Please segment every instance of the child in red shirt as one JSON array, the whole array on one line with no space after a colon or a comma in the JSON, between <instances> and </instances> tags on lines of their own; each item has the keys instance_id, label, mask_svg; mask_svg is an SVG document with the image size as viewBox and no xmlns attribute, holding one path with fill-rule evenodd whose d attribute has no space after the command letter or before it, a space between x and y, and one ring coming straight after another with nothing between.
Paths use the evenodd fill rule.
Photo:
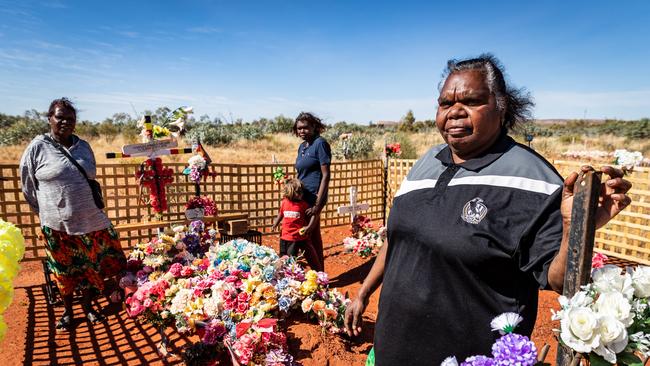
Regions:
<instances>
[{"instance_id":1,"label":"child in red shirt","mask_svg":"<svg viewBox=\"0 0 650 366\"><path fill-rule=\"evenodd\" d=\"M281 203L279 212L272 227L272 231L276 230L281 220L282 221L280 242L280 256L288 255L297 257L300 251L304 252L305 258L311 268L318 271L322 268L314 247L308 240L310 232L314 229L316 216L311 216L307 224L307 217L305 213L309 206L302 198L304 186L300 180L292 178L284 181L283 194L283 199Z\"/></svg>"}]
</instances>

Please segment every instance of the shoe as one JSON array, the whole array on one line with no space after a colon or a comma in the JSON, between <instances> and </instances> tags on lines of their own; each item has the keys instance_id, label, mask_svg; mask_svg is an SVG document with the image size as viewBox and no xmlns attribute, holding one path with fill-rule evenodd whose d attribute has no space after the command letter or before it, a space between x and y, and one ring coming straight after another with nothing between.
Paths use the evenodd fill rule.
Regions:
<instances>
[{"instance_id":1,"label":"shoe","mask_svg":"<svg viewBox=\"0 0 650 366\"><path fill-rule=\"evenodd\" d=\"M93 310L91 310L87 312L86 316L89 322L93 323L93 324L97 323L102 322L106 319L105 318L102 314L98 313Z\"/></svg>"},{"instance_id":2,"label":"shoe","mask_svg":"<svg viewBox=\"0 0 650 366\"><path fill-rule=\"evenodd\" d=\"M63 315L58 321L56 324L56 329L57 333L70 331L71 329L71 325L72 319L70 315Z\"/></svg>"}]
</instances>

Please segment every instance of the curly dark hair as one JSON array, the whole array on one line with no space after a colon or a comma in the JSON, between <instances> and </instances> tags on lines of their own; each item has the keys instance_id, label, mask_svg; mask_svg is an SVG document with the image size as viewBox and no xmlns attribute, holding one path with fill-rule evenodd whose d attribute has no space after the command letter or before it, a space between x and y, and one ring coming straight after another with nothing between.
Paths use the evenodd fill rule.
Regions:
<instances>
[{"instance_id":1,"label":"curly dark hair","mask_svg":"<svg viewBox=\"0 0 650 366\"><path fill-rule=\"evenodd\" d=\"M49 118L53 116L57 107L71 111L72 111L76 119L77 115L77 111L72 101L65 97L61 97L63 98L56 99L52 101L50 105L48 110L47 117Z\"/></svg>"},{"instance_id":2,"label":"curly dark hair","mask_svg":"<svg viewBox=\"0 0 650 366\"><path fill-rule=\"evenodd\" d=\"M301 112L296 118L294 124L292 128L294 135L298 136L297 135L297 123L302 121L308 124L309 126L314 128L316 133L320 134L327 128L320 118L309 112Z\"/></svg>"},{"instance_id":3,"label":"curly dark hair","mask_svg":"<svg viewBox=\"0 0 650 366\"><path fill-rule=\"evenodd\" d=\"M532 109L535 105L531 95L525 88L516 88L506 82L505 73L505 68L495 56L489 53L484 53L475 58L460 60L453 59L448 61L447 67L443 73L441 82L438 89L441 90L444 83L449 76L454 73L467 70L478 70L482 72L488 85L490 92L494 94L496 99L498 110L505 111L503 121L501 121L504 128L511 130L531 119L532 113Z\"/></svg>"}]
</instances>

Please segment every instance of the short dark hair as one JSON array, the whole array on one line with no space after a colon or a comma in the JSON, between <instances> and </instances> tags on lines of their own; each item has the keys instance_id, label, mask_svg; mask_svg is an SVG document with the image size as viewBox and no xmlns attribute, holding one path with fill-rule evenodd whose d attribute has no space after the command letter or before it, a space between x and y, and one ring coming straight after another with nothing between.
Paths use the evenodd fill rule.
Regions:
<instances>
[{"instance_id":1,"label":"short dark hair","mask_svg":"<svg viewBox=\"0 0 650 366\"><path fill-rule=\"evenodd\" d=\"M63 98L56 99L52 101L50 105L48 110L47 117L49 118L53 116L57 107L71 111L72 111L76 119L77 115L77 111L72 101L65 97L61 97Z\"/></svg>"},{"instance_id":2,"label":"short dark hair","mask_svg":"<svg viewBox=\"0 0 650 366\"><path fill-rule=\"evenodd\" d=\"M462 60L450 59L447 64L447 67L443 73L441 82L438 89L441 90L444 83L449 76L454 73L467 70L477 70L482 72L488 85L490 92L494 94L497 102L497 109L505 111L502 126L508 130L512 130L520 124L530 120L534 104L531 94L524 88L516 88L506 82L505 73L505 68L496 57L489 53L485 53L473 58Z\"/></svg>"},{"instance_id":3,"label":"short dark hair","mask_svg":"<svg viewBox=\"0 0 650 366\"><path fill-rule=\"evenodd\" d=\"M294 134L297 135L297 123L303 121L301 122L306 122L309 126L314 127L315 131L319 134L323 132L326 128L325 124L324 124L320 118L311 113L307 112L301 112L296 118L292 129Z\"/></svg>"}]
</instances>

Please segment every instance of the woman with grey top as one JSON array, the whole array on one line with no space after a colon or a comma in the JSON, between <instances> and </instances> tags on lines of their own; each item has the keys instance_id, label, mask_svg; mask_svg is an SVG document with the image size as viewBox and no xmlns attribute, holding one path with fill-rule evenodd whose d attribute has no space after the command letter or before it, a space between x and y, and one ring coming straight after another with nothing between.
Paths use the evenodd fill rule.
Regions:
<instances>
[{"instance_id":1,"label":"woman with grey top","mask_svg":"<svg viewBox=\"0 0 650 366\"><path fill-rule=\"evenodd\" d=\"M73 315L72 304L74 289L81 288L83 296L82 306L88 320L93 323L104 320L101 312L93 309L91 301L95 291L103 291L105 278L118 274L127 264L118 236L107 216L95 203L89 183L80 170L71 160L72 157L84 170L89 179L95 179L96 171L94 154L89 144L73 134L76 122L76 109L67 98L52 100L47 115L51 132L34 138L22 156L20 166L23 193L30 206L38 214L44 237L48 264L63 298L65 311L56 325L57 331L71 330Z\"/></svg>"}]
</instances>

